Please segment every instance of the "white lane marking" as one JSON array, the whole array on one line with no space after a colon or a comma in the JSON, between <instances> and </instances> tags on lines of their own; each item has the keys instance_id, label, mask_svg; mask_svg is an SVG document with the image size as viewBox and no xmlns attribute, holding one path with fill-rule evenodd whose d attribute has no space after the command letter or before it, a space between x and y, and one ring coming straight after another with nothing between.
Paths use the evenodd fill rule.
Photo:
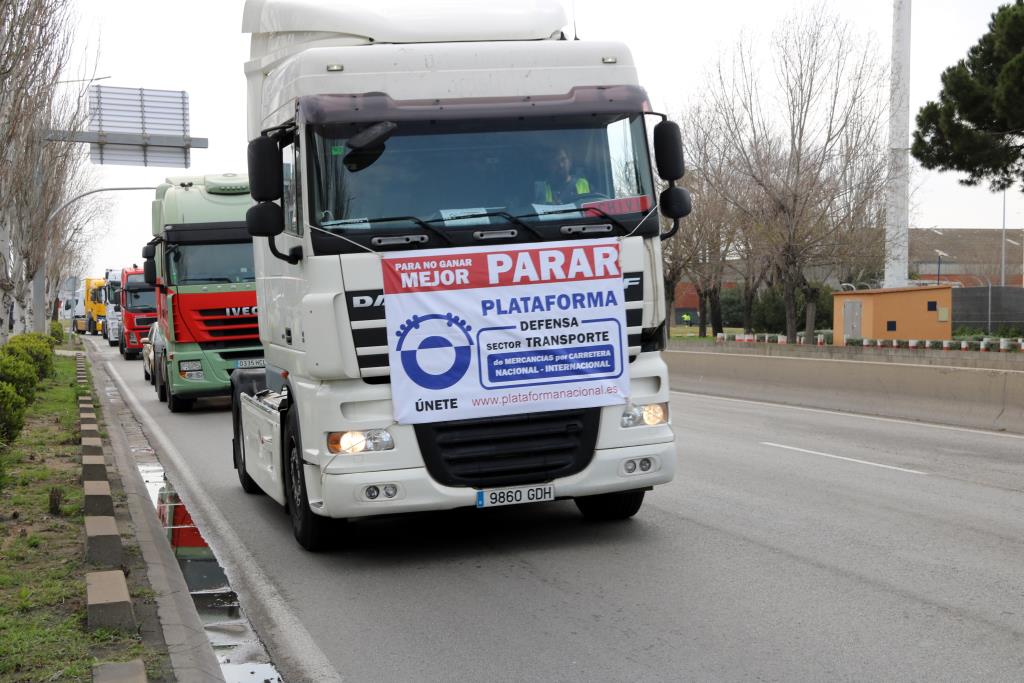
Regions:
<instances>
[{"instance_id":1,"label":"white lane marking","mask_svg":"<svg viewBox=\"0 0 1024 683\"><path fill-rule=\"evenodd\" d=\"M850 462L909 473L922 475L926 475L929 473L921 471L852 458L791 446L769 442L760 442L762 445L830 458Z\"/></svg>"},{"instance_id":2,"label":"white lane marking","mask_svg":"<svg viewBox=\"0 0 1024 683\"><path fill-rule=\"evenodd\" d=\"M895 418L867 415L859 413L791 405L775 402L733 398L671 389L669 393L728 402L741 403L800 411L826 414L922 427L984 435L988 436L1024 440L1024 435L971 428L937 424L933 423Z\"/></svg>"},{"instance_id":3,"label":"white lane marking","mask_svg":"<svg viewBox=\"0 0 1024 683\"><path fill-rule=\"evenodd\" d=\"M338 681L343 680L325 654L315 643L311 635L246 548L235 535L230 524L216 506L200 493L202 485L171 440L145 408L110 361L105 361L107 370L115 380L123 397L128 403L139 420L143 422L147 435L155 440L160 454L173 462L179 492L184 498L189 510L197 512L195 516L206 522L214 531L207 537L221 563L228 572L232 587L237 590L242 583L248 584L253 598L260 603L262 612L268 622L264 642L272 632L274 640L283 645L283 654L289 665L299 669L301 680Z\"/></svg>"}]
</instances>

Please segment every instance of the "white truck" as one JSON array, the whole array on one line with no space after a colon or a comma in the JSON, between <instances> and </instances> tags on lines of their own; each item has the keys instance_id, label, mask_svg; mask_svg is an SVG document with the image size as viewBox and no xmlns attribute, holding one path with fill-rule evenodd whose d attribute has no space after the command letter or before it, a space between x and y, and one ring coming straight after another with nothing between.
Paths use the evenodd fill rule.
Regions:
<instances>
[{"instance_id":1,"label":"white truck","mask_svg":"<svg viewBox=\"0 0 1024 683\"><path fill-rule=\"evenodd\" d=\"M564 11L558 2L403 4L346 0L317 6L302 0L247 0L242 29L253 36L247 65L250 192L255 202L246 219L254 244L260 338L265 350L266 370L236 370L232 376L233 458L244 491L262 491L289 510L296 539L305 549L316 550L340 533L335 520L420 511L572 499L587 519L622 519L636 514L647 490L674 478L677 448L670 421L668 371L660 353L667 339L660 242L673 234L690 208L690 196L674 183L684 174L679 128L651 109L625 44L566 40ZM668 187L658 196L648 145L649 123L653 128L654 163ZM663 235L657 209L675 224Z\"/></svg>"},{"instance_id":2,"label":"white truck","mask_svg":"<svg viewBox=\"0 0 1024 683\"><path fill-rule=\"evenodd\" d=\"M118 346L122 328L122 317L120 293L121 289L122 269L109 268L105 272L104 278L106 282L104 289L104 298L106 302L106 312L103 330L103 337L107 339L109 346Z\"/></svg>"}]
</instances>

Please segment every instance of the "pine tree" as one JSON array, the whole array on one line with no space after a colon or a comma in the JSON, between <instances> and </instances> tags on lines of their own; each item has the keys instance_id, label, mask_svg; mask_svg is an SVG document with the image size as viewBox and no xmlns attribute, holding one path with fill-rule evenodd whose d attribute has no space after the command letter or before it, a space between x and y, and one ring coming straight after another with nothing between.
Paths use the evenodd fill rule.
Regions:
<instances>
[{"instance_id":1,"label":"pine tree","mask_svg":"<svg viewBox=\"0 0 1024 683\"><path fill-rule=\"evenodd\" d=\"M941 78L943 86L937 102L929 102L918 112L911 153L925 168L958 171L968 174L961 182L966 185L976 185L986 179L994 191L1004 190L1020 181L1024 190L1024 0L1017 0L1014 4L1001 6L992 16L988 31L968 52L967 57L944 71Z\"/></svg>"}]
</instances>

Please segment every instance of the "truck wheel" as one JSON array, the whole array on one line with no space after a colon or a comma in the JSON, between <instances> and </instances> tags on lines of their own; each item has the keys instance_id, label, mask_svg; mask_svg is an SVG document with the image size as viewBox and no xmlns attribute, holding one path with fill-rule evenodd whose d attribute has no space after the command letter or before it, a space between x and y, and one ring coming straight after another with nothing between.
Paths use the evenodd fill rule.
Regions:
<instances>
[{"instance_id":1,"label":"truck wheel","mask_svg":"<svg viewBox=\"0 0 1024 683\"><path fill-rule=\"evenodd\" d=\"M119 352L122 357L123 358L127 359L127 353L124 336L125 335L121 334L118 339Z\"/></svg>"},{"instance_id":2,"label":"truck wheel","mask_svg":"<svg viewBox=\"0 0 1024 683\"><path fill-rule=\"evenodd\" d=\"M240 400L236 393L232 401L233 423L233 433L232 446L234 463L242 490L249 495L263 492L256 482L247 473L245 461L245 445L242 433L241 411Z\"/></svg>"},{"instance_id":3,"label":"truck wheel","mask_svg":"<svg viewBox=\"0 0 1024 683\"><path fill-rule=\"evenodd\" d=\"M314 552L324 549L330 540L331 520L313 513L309 505L303 469L301 444L296 410L293 406L287 413L287 427L283 444L285 465L283 469L285 477L285 491L295 538L304 549Z\"/></svg>"},{"instance_id":4,"label":"truck wheel","mask_svg":"<svg viewBox=\"0 0 1024 683\"><path fill-rule=\"evenodd\" d=\"M153 367L154 385L159 401L163 402L167 400L167 389L166 382L164 378L164 369L166 366L166 362L162 356L156 363L155 361Z\"/></svg>"},{"instance_id":5,"label":"truck wheel","mask_svg":"<svg viewBox=\"0 0 1024 683\"><path fill-rule=\"evenodd\" d=\"M194 398L186 398L173 394L170 387L167 385L167 404L170 412L174 413L187 412L194 406L195 400Z\"/></svg>"},{"instance_id":6,"label":"truck wheel","mask_svg":"<svg viewBox=\"0 0 1024 683\"><path fill-rule=\"evenodd\" d=\"M608 521L629 519L638 512L643 502L645 490L635 490L574 498L574 502L585 519L593 521Z\"/></svg>"}]
</instances>

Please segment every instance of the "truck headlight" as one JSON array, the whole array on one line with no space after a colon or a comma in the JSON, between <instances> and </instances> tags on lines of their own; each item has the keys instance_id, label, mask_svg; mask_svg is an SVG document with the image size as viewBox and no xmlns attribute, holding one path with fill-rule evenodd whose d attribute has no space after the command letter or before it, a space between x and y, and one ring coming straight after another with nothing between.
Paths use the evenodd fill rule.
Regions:
<instances>
[{"instance_id":1,"label":"truck headlight","mask_svg":"<svg viewBox=\"0 0 1024 683\"><path fill-rule=\"evenodd\" d=\"M329 452L337 454L347 454L352 455L367 452L376 452L394 449L393 437L387 429L371 429L363 431L329 432L327 436L327 443Z\"/></svg>"},{"instance_id":2,"label":"truck headlight","mask_svg":"<svg viewBox=\"0 0 1024 683\"><path fill-rule=\"evenodd\" d=\"M193 371L198 371L202 370L202 364L200 360L184 360L179 362L179 369L184 372Z\"/></svg>"},{"instance_id":3,"label":"truck headlight","mask_svg":"<svg viewBox=\"0 0 1024 683\"><path fill-rule=\"evenodd\" d=\"M625 409L620 420L620 426L623 428L629 428L643 425L650 426L654 426L668 423L669 415L668 403L654 403L642 405L628 404Z\"/></svg>"}]
</instances>

